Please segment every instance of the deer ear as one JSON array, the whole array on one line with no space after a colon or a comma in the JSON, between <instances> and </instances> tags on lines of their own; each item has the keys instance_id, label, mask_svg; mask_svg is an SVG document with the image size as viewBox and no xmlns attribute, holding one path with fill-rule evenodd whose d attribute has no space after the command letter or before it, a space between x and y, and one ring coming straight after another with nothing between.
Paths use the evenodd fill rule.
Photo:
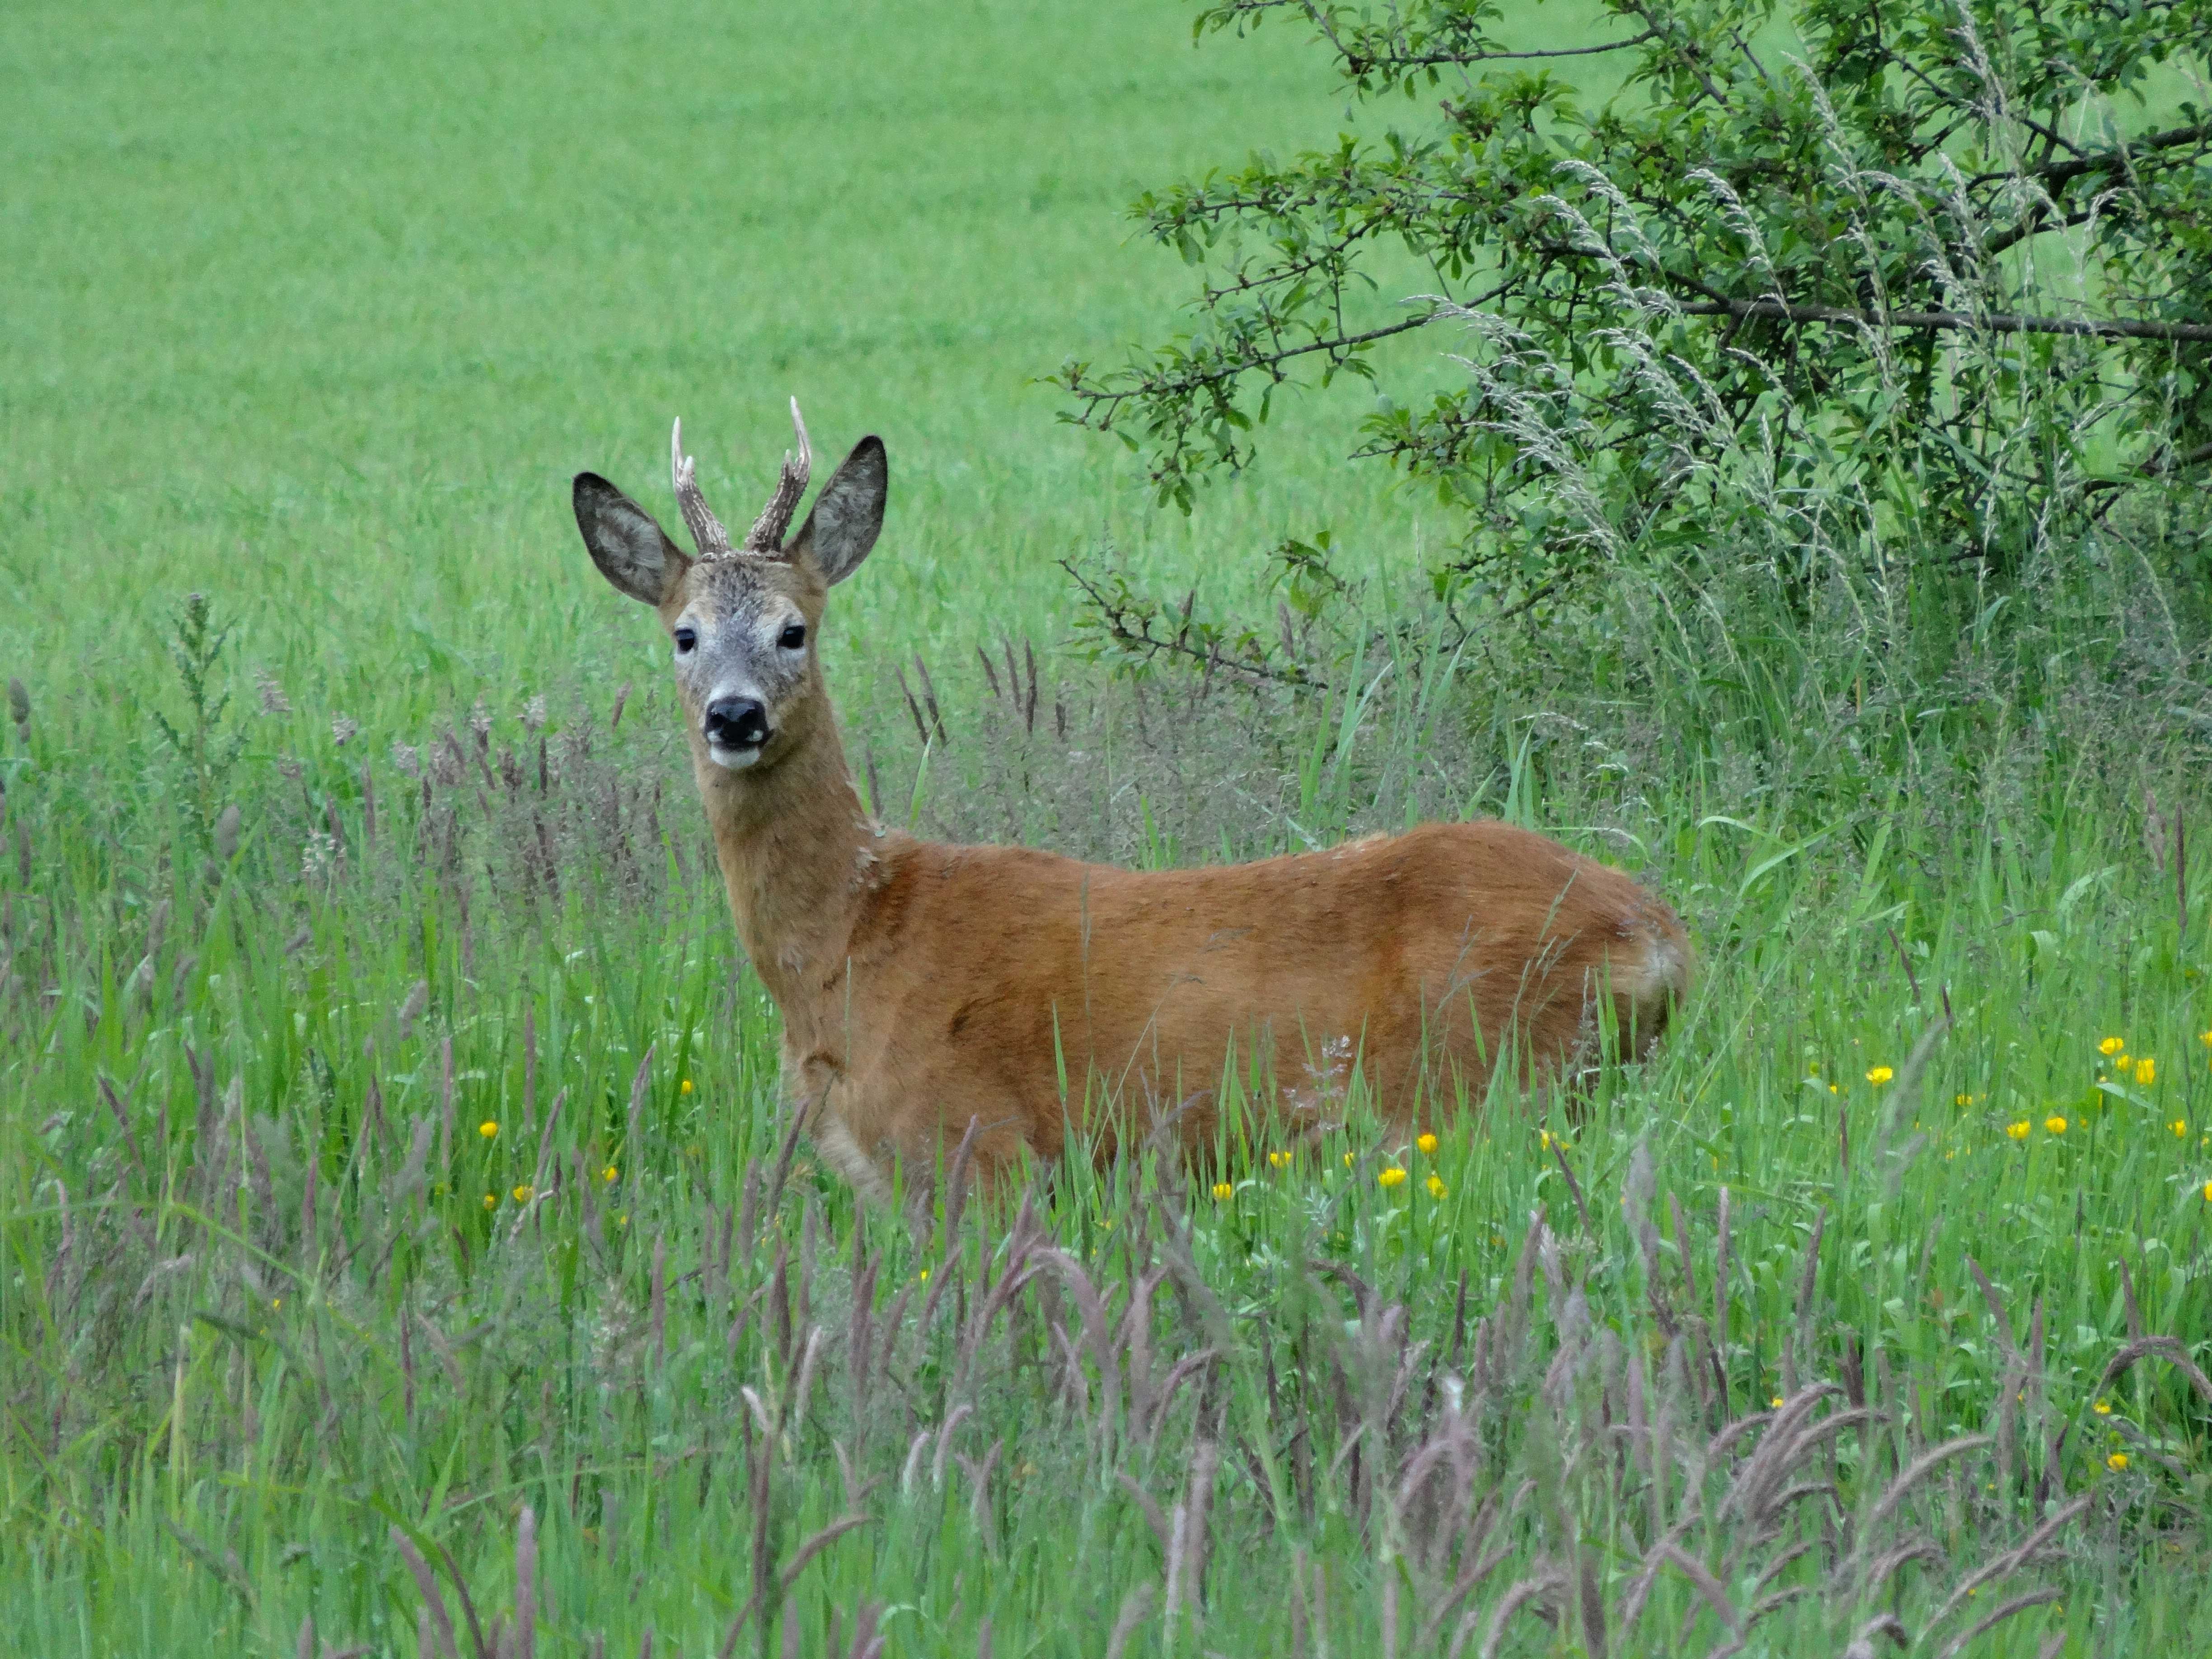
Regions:
<instances>
[{"instance_id":1,"label":"deer ear","mask_svg":"<svg viewBox=\"0 0 2212 1659\"><path fill-rule=\"evenodd\" d=\"M572 507L585 544L599 572L621 592L648 605L659 605L673 590L690 562L651 516L611 482L586 471L574 477Z\"/></svg>"},{"instance_id":2,"label":"deer ear","mask_svg":"<svg viewBox=\"0 0 2212 1659\"><path fill-rule=\"evenodd\" d=\"M805 522L792 543L788 557L795 562L810 563L829 586L837 584L853 573L871 550L882 528L887 498L888 481L886 450L879 437L864 436L823 489Z\"/></svg>"}]
</instances>

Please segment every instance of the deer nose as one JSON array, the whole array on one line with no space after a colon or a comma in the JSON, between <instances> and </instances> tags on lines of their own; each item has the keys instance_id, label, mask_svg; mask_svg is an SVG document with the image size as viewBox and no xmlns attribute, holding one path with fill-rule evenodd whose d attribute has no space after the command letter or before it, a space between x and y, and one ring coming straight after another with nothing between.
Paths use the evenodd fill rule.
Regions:
<instances>
[{"instance_id":1,"label":"deer nose","mask_svg":"<svg viewBox=\"0 0 2212 1659\"><path fill-rule=\"evenodd\" d=\"M704 721L704 732L709 743L726 748L757 748L765 744L770 733L764 704L754 697L728 696L715 699L707 708Z\"/></svg>"}]
</instances>

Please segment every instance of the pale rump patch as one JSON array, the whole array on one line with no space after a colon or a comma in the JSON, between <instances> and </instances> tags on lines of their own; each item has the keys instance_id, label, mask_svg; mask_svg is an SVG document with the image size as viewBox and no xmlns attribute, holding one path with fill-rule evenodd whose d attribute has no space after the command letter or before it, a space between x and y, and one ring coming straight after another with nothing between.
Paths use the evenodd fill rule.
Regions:
<instances>
[{"instance_id":1,"label":"pale rump patch","mask_svg":"<svg viewBox=\"0 0 2212 1659\"><path fill-rule=\"evenodd\" d=\"M1612 963L1614 990L1642 1005L1686 999L1689 987L1690 963L1685 940L1664 928L1645 925L1643 951L1626 954Z\"/></svg>"}]
</instances>

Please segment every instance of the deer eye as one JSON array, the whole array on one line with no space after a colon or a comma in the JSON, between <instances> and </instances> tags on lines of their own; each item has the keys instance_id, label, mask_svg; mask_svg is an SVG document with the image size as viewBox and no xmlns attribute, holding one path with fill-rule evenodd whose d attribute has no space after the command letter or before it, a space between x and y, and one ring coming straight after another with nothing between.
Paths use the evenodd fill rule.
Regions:
<instances>
[{"instance_id":1,"label":"deer eye","mask_svg":"<svg viewBox=\"0 0 2212 1659\"><path fill-rule=\"evenodd\" d=\"M680 627L674 631L674 640L677 651L680 653L689 653L696 647L697 638L696 630L688 627Z\"/></svg>"},{"instance_id":2,"label":"deer eye","mask_svg":"<svg viewBox=\"0 0 2212 1659\"><path fill-rule=\"evenodd\" d=\"M784 628L777 641L781 648L793 650L803 648L806 639L806 630L803 623L793 623Z\"/></svg>"}]
</instances>

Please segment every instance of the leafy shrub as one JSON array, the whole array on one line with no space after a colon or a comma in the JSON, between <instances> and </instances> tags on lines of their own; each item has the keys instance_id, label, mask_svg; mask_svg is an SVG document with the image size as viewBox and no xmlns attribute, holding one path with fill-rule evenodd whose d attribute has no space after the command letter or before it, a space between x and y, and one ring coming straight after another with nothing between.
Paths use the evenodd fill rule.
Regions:
<instances>
[{"instance_id":1,"label":"leafy shrub","mask_svg":"<svg viewBox=\"0 0 2212 1659\"><path fill-rule=\"evenodd\" d=\"M1474 584L1506 604L1537 604L1603 571L1649 562L1695 578L1714 548L1747 549L1801 595L1830 554L2008 575L2094 526L2122 501L2172 488L2212 456L2207 292L2212 124L2179 89L2212 35L2212 6L2066 0L1609 0L1594 44L1509 50L1492 0L1417 0L1381 9L1332 0L1226 0L1200 15L1198 31L1243 30L1286 11L1309 24L1358 104L1402 94L1422 118L1352 134L1285 164L1264 157L1143 197L1132 210L1149 235L1204 271L1187 331L1117 370L1066 363L1067 418L1143 447L1159 498L1188 507L1200 481L1248 464L1280 388L1351 373L1378 385L1358 451L1431 483L1462 528L1431 574L1445 592ZM1384 342L1415 332L1464 353L1465 383L1400 402ZM1377 297L1377 275L1403 250L1432 289L1394 308Z\"/></svg>"}]
</instances>

